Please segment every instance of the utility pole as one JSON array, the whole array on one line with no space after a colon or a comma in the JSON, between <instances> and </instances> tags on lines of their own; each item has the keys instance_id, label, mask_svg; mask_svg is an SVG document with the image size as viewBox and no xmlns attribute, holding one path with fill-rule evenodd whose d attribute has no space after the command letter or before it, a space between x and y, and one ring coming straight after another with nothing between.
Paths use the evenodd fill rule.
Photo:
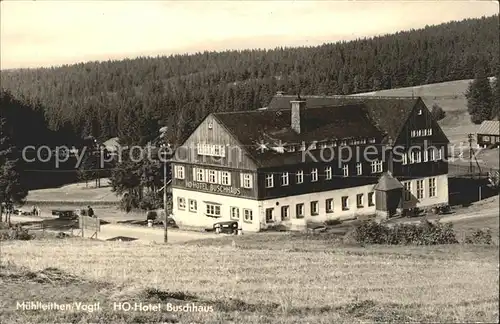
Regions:
<instances>
[{"instance_id":1,"label":"utility pole","mask_svg":"<svg viewBox=\"0 0 500 324\"><path fill-rule=\"evenodd\" d=\"M469 173L471 176L473 172L473 168L472 159L473 153L472 148L473 134L469 133L468 135L469 149Z\"/></svg>"},{"instance_id":2,"label":"utility pole","mask_svg":"<svg viewBox=\"0 0 500 324\"><path fill-rule=\"evenodd\" d=\"M167 191L167 162L168 164L167 156L167 152L163 151L165 152L162 152L163 158L163 167L164 171L163 180L163 205L165 217L164 224L164 243L168 243L168 224ZM168 129L166 126L161 128L160 127L159 133L160 131L160 137L161 139L165 139L166 133ZM165 148L168 145L162 144L161 146Z\"/></svg>"}]
</instances>

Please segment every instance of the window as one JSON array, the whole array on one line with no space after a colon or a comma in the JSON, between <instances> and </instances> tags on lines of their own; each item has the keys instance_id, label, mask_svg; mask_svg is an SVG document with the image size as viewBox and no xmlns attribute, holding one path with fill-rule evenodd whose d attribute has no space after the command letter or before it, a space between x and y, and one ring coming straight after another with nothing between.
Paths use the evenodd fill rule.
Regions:
<instances>
[{"instance_id":1,"label":"window","mask_svg":"<svg viewBox=\"0 0 500 324\"><path fill-rule=\"evenodd\" d=\"M411 132L411 137L415 137L416 136L416 132L417 131L413 130Z\"/></svg>"},{"instance_id":2,"label":"window","mask_svg":"<svg viewBox=\"0 0 500 324\"><path fill-rule=\"evenodd\" d=\"M431 127L429 130L428 128L428 134L429 136L432 135L433 131Z\"/></svg>"},{"instance_id":3,"label":"window","mask_svg":"<svg viewBox=\"0 0 500 324\"><path fill-rule=\"evenodd\" d=\"M283 172L282 176L281 177L281 185L283 186L287 186L289 183L288 172Z\"/></svg>"},{"instance_id":4,"label":"window","mask_svg":"<svg viewBox=\"0 0 500 324\"><path fill-rule=\"evenodd\" d=\"M325 174L326 180L328 180L332 179L332 167L328 166L330 167L326 167L325 170Z\"/></svg>"},{"instance_id":5,"label":"window","mask_svg":"<svg viewBox=\"0 0 500 324\"><path fill-rule=\"evenodd\" d=\"M362 194L357 194L356 196L356 200L357 208L363 208L364 206L364 195Z\"/></svg>"},{"instance_id":6,"label":"window","mask_svg":"<svg viewBox=\"0 0 500 324\"><path fill-rule=\"evenodd\" d=\"M411 199L411 182L409 181L407 182L403 182L404 188L404 200L406 201L410 201Z\"/></svg>"},{"instance_id":7,"label":"window","mask_svg":"<svg viewBox=\"0 0 500 324\"><path fill-rule=\"evenodd\" d=\"M357 175L361 175L362 173L362 163L357 163L356 165L356 169Z\"/></svg>"},{"instance_id":8,"label":"window","mask_svg":"<svg viewBox=\"0 0 500 324\"><path fill-rule=\"evenodd\" d=\"M209 183L213 183L213 184L217 183L217 179L216 172L215 170L208 170L208 181Z\"/></svg>"},{"instance_id":9,"label":"window","mask_svg":"<svg viewBox=\"0 0 500 324\"><path fill-rule=\"evenodd\" d=\"M225 157L225 146L223 145L203 144L197 144L197 153L200 155L204 155L221 157Z\"/></svg>"},{"instance_id":10,"label":"window","mask_svg":"<svg viewBox=\"0 0 500 324\"><path fill-rule=\"evenodd\" d=\"M418 129L420 130L417 130L417 136L422 136L422 130Z\"/></svg>"},{"instance_id":11,"label":"window","mask_svg":"<svg viewBox=\"0 0 500 324\"><path fill-rule=\"evenodd\" d=\"M369 194L368 192L368 206L370 206L370 207L375 205L375 199L374 192L370 192Z\"/></svg>"},{"instance_id":12,"label":"window","mask_svg":"<svg viewBox=\"0 0 500 324\"><path fill-rule=\"evenodd\" d=\"M343 176L345 177L349 176L349 166L347 164L343 164L342 168L343 172Z\"/></svg>"},{"instance_id":13,"label":"window","mask_svg":"<svg viewBox=\"0 0 500 324\"><path fill-rule=\"evenodd\" d=\"M292 145L290 147L289 145L288 152L295 152L296 151L296 147Z\"/></svg>"},{"instance_id":14,"label":"window","mask_svg":"<svg viewBox=\"0 0 500 324\"><path fill-rule=\"evenodd\" d=\"M313 142L310 146L309 149L312 150L316 149L317 148L316 143L317 142Z\"/></svg>"},{"instance_id":15,"label":"window","mask_svg":"<svg viewBox=\"0 0 500 324\"><path fill-rule=\"evenodd\" d=\"M273 182L273 174L267 174L266 177L266 188L269 188L273 187L274 183Z\"/></svg>"},{"instance_id":16,"label":"window","mask_svg":"<svg viewBox=\"0 0 500 324\"><path fill-rule=\"evenodd\" d=\"M417 180L417 186L416 191L417 195L417 199L421 199L424 198L424 180Z\"/></svg>"},{"instance_id":17,"label":"window","mask_svg":"<svg viewBox=\"0 0 500 324\"><path fill-rule=\"evenodd\" d=\"M383 171L382 168L382 161L372 161L371 164L371 169L372 173L379 173Z\"/></svg>"},{"instance_id":18,"label":"window","mask_svg":"<svg viewBox=\"0 0 500 324\"><path fill-rule=\"evenodd\" d=\"M290 216L289 213L289 206L282 206L281 209L281 219L282 221L287 220L288 220Z\"/></svg>"},{"instance_id":19,"label":"window","mask_svg":"<svg viewBox=\"0 0 500 324\"><path fill-rule=\"evenodd\" d=\"M346 146L347 145L347 141L343 140L344 141L341 141L340 145L342 146Z\"/></svg>"},{"instance_id":20,"label":"window","mask_svg":"<svg viewBox=\"0 0 500 324\"><path fill-rule=\"evenodd\" d=\"M195 175L196 173L196 181L200 182L204 182L205 180L205 171L202 169L200 169L196 168L195 171L196 169Z\"/></svg>"},{"instance_id":21,"label":"window","mask_svg":"<svg viewBox=\"0 0 500 324\"><path fill-rule=\"evenodd\" d=\"M244 219L245 222L251 223L253 220L253 214L252 210L248 209L243 209Z\"/></svg>"},{"instance_id":22,"label":"window","mask_svg":"<svg viewBox=\"0 0 500 324\"><path fill-rule=\"evenodd\" d=\"M435 152L434 148L430 148L428 149L429 155L429 160L431 161L435 161Z\"/></svg>"},{"instance_id":23,"label":"window","mask_svg":"<svg viewBox=\"0 0 500 324\"><path fill-rule=\"evenodd\" d=\"M342 210L344 211L349 210L349 203L348 196L344 196L341 198L342 204Z\"/></svg>"},{"instance_id":24,"label":"window","mask_svg":"<svg viewBox=\"0 0 500 324\"><path fill-rule=\"evenodd\" d=\"M418 151L416 153L416 163L421 163L421 153L422 152Z\"/></svg>"},{"instance_id":25,"label":"window","mask_svg":"<svg viewBox=\"0 0 500 324\"><path fill-rule=\"evenodd\" d=\"M422 115L423 112L422 109L419 109L418 111L418 115Z\"/></svg>"},{"instance_id":26,"label":"window","mask_svg":"<svg viewBox=\"0 0 500 324\"><path fill-rule=\"evenodd\" d=\"M186 203L185 198L179 197L178 198L178 209L181 210L185 210L186 206Z\"/></svg>"},{"instance_id":27,"label":"window","mask_svg":"<svg viewBox=\"0 0 500 324\"><path fill-rule=\"evenodd\" d=\"M437 152L437 160L442 160L443 158L443 150L444 150L443 148L439 148Z\"/></svg>"},{"instance_id":28,"label":"window","mask_svg":"<svg viewBox=\"0 0 500 324\"><path fill-rule=\"evenodd\" d=\"M329 198L331 199L326 199L325 203L325 207L326 213L333 213L334 209L333 203L333 199Z\"/></svg>"},{"instance_id":29,"label":"window","mask_svg":"<svg viewBox=\"0 0 500 324\"><path fill-rule=\"evenodd\" d=\"M221 216L221 212L220 205L218 205L207 203L206 206L206 216L213 217L219 217Z\"/></svg>"},{"instance_id":30,"label":"window","mask_svg":"<svg viewBox=\"0 0 500 324\"><path fill-rule=\"evenodd\" d=\"M314 182L318 180L318 170L317 168L313 168L311 172L311 181Z\"/></svg>"},{"instance_id":31,"label":"window","mask_svg":"<svg viewBox=\"0 0 500 324\"><path fill-rule=\"evenodd\" d=\"M196 212L197 210L197 201L195 200L189 199L189 211L192 212Z\"/></svg>"},{"instance_id":32,"label":"window","mask_svg":"<svg viewBox=\"0 0 500 324\"><path fill-rule=\"evenodd\" d=\"M243 174L242 177L242 184L244 188L252 188L252 175L250 174Z\"/></svg>"},{"instance_id":33,"label":"window","mask_svg":"<svg viewBox=\"0 0 500 324\"><path fill-rule=\"evenodd\" d=\"M436 197L436 178L429 178L429 197Z\"/></svg>"},{"instance_id":34,"label":"window","mask_svg":"<svg viewBox=\"0 0 500 324\"><path fill-rule=\"evenodd\" d=\"M300 170L296 173L296 183L298 184L303 183L303 172L304 171Z\"/></svg>"},{"instance_id":35,"label":"window","mask_svg":"<svg viewBox=\"0 0 500 324\"><path fill-rule=\"evenodd\" d=\"M266 211L266 223L270 223L274 222L274 208L267 208Z\"/></svg>"},{"instance_id":36,"label":"window","mask_svg":"<svg viewBox=\"0 0 500 324\"><path fill-rule=\"evenodd\" d=\"M304 204L300 203L302 204L297 204L296 207L296 217L297 219L304 218Z\"/></svg>"},{"instance_id":37,"label":"window","mask_svg":"<svg viewBox=\"0 0 500 324\"><path fill-rule=\"evenodd\" d=\"M240 217L240 209L237 207L230 207L230 216L233 220L234 219L238 220Z\"/></svg>"},{"instance_id":38,"label":"window","mask_svg":"<svg viewBox=\"0 0 500 324\"><path fill-rule=\"evenodd\" d=\"M185 179L185 170L184 166L174 166L175 172L175 177L178 179Z\"/></svg>"},{"instance_id":39,"label":"window","mask_svg":"<svg viewBox=\"0 0 500 324\"><path fill-rule=\"evenodd\" d=\"M310 203L311 211L311 215L314 216L318 215L319 213L319 205L318 201L313 201Z\"/></svg>"},{"instance_id":40,"label":"window","mask_svg":"<svg viewBox=\"0 0 500 324\"><path fill-rule=\"evenodd\" d=\"M428 154L428 150L425 150L424 153L424 162L428 162L429 159Z\"/></svg>"},{"instance_id":41,"label":"window","mask_svg":"<svg viewBox=\"0 0 500 324\"><path fill-rule=\"evenodd\" d=\"M403 165L407 165L408 161L408 158L407 153L404 153L402 156L402 163Z\"/></svg>"},{"instance_id":42,"label":"window","mask_svg":"<svg viewBox=\"0 0 500 324\"><path fill-rule=\"evenodd\" d=\"M231 185L231 180L230 173L225 171L222 171L222 177L221 175L222 185L227 185L227 186Z\"/></svg>"},{"instance_id":43,"label":"window","mask_svg":"<svg viewBox=\"0 0 500 324\"><path fill-rule=\"evenodd\" d=\"M416 163L417 159L417 152L415 151L411 151L410 162L411 164Z\"/></svg>"}]
</instances>

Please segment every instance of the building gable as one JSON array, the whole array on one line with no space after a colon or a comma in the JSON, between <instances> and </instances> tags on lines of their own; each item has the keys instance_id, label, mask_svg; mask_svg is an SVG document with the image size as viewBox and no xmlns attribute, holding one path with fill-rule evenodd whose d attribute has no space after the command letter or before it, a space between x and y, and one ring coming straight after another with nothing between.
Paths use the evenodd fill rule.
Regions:
<instances>
[{"instance_id":1,"label":"building gable","mask_svg":"<svg viewBox=\"0 0 500 324\"><path fill-rule=\"evenodd\" d=\"M449 140L432 114L423 101L420 99L417 103L404 119L401 128L398 130L397 135L393 140L395 145L411 145L415 143L420 143L424 140L427 140L429 145L434 144L438 144L441 146L449 143Z\"/></svg>"},{"instance_id":2,"label":"building gable","mask_svg":"<svg viewBox=\"0 0 500 324\"><path fill-rule=\"evenodd\" d=\"M173 161L179 163L197 164L248 170L256 170L256 165L247 152L246 149L212 113L201 122L180 147L176 148L176 153Z\"/></svg>"}]
</instances>

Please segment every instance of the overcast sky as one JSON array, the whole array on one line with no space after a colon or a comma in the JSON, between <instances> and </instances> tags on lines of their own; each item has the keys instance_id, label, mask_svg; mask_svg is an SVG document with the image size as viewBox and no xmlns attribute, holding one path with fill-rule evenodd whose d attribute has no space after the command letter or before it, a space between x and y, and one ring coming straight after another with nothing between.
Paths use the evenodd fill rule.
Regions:
<instances>
[{"instance_id":1,"label":"overcast sky","mask_svg":"<svg viewBox=\"0 0 500 324\"><path fill-rule=\"evenodd\" d=\"M455 20L494 15L499 11L498 1L394 1L388 0L383 2L369 1L212 1L94 1L30 1L10 0L0 2L1 10L1 69L57 65L84 61L190 52L209 50L252 48L272 48L279 46L313 45L387 33Z\"/></svg>"}]
</instances>

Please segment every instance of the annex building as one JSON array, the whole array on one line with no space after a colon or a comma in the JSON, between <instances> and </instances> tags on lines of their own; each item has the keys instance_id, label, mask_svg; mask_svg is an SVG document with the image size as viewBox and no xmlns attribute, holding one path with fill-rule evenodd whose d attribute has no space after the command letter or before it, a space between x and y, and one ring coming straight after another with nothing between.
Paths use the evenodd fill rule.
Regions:
<instances>
[{"instance_id":1,"label":"annex building","mask_svg":"<svg viewBox=\"0 0 500 324\"><path fill-rule=\"evenodd\" d=\"M211 228L215 222L226 220L238 220L244 231L257 231L279 224L292 228L304 226L306 222L320 222L330 219L348 219L361 215L376 214L389 217L404 209L415 207L424 208L448 204L448 165L446 160L448 139L420 98L408 98L357 96L292 96L277 94L266 108L250 111L215 113L207 116L177 151L172 161L173 216L178 226Z\"/></svg>"}]
</instances>

